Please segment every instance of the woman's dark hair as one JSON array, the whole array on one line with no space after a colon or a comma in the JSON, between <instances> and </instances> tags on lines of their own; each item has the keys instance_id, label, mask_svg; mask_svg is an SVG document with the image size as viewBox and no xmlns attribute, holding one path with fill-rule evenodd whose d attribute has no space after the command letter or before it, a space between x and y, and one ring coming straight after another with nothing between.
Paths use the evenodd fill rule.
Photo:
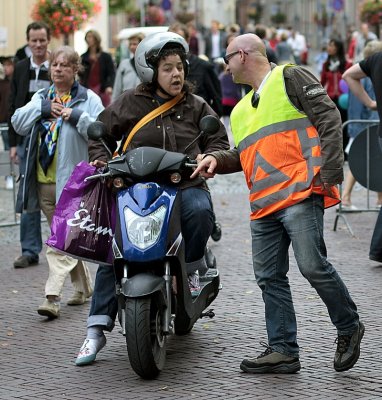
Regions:
<instances>
[{"instance_id":1,"label":"woman's dark hair","mask_svg":"<svg viewBox=\"0 0 382 400\"><path fill-rule=\"evenodd\" d=\"M329 44L333 44L336 48L337 52L336 51L336 55L328 55L328 59L325 63L324 67L327 71L331 59L334 58L338 58L339 62L340 60L339 70L342 74L345 70L346 66L346 58L344 44L342 40L336 38L332 38L329 40Z\"/></svg>"},{"instance_id":2,"label":"woman's dark hair","mask_svg":"<svg viewBox=\"0 0 382 400\"><path fill-rule=\"evenodd\" d=\"M178 55L182 62L184 70L186 76L189 68L188 65L187 56L183 48L179 45L172 43L168 43L170 44L164 46L161 50L158 56L152 59L148 59L148 61L153 67L155 72L154 74L153 81L145 86L151 89L149 90L155 91L157 85L158 67L160 60L172 55ZM189 93L193 91L194 87L192 83L185 80L183 87L183 92Z\"/></svg>"}]
</instances>

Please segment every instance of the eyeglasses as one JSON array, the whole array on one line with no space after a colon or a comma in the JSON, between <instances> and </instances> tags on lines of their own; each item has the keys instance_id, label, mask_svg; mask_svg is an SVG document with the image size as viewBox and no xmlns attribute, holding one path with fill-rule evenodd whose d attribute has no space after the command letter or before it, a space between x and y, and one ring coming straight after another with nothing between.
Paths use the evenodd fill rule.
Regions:
<instances>
[{"instance_id":1,"label":"eyeglasses","mask_svg":"<svg viewBox=\"0 0 382 400\"><path fill-rule=\"evenodd\" d=\"M229 60L234 56L239 53L242 52L247 55L248 55L248 52L247 52L243 50L239 49L239 50L233 52L225 55L225 57L223 57L224 62L228 65L229 64Z\"/></svg>"}]
</instances>

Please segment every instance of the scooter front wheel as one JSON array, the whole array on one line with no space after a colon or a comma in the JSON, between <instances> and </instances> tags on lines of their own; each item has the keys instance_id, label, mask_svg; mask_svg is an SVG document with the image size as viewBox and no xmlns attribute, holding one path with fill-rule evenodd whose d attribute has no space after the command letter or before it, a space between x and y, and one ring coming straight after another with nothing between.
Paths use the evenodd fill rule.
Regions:
<instances>
[{"instance_id":1,"label":"scooter front wheel","mask_svg":"<svg viewBox=\"0 0 382 400\"><path fill-rule=\"evenodd\" d=\"M145 379L152 379L158 376L158 375L164 367L166 356L166 336L163 335L162 328L162 324L161 311L154 297L151 296L146 298L130 299L126 300L126 341L128 354L131 366L138 375Z\"/></svg>"}]
</instances>

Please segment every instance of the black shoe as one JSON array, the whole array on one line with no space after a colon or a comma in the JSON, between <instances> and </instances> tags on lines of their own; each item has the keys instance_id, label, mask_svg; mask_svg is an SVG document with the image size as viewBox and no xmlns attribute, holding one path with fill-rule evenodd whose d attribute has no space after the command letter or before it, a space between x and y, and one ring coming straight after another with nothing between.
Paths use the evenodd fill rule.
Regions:
<instances>
[{"instance_id":1,"label":"black shoe","mask_svg":"<svg viewBox=\"0 0 382 400\"><path fill-rule=\"evenodd\" d=\"M15 259L13 264L14 266L14 268L25 268L31 266L36 265L39 263L39 259L37 255L37 258L32 256L26 256L22 255Z\"/></svg>"},{"instance_id":2,"label":"black shoe","mask_svg":"<svg viewBox=\"0 0 382 400\"><path fill-rule=\"evenodd\" d=\"M334 369L339 372L345 371L351 369L355 364L358 360L360 355L360 344L364 334L365 328L362 322L359 322L359 325L356 331L351 335L338 335L338 338L336 340L337 344L337 348L335 353L334 362Z\"/></svg>"},{"instance_id":3,"label":"black shoe","mask_svg":"<svg viewBox=\"0 0 382 400\"><path fill-rule=\"evenodd\" d=\"M244 359L239 368L245 372L262 374L260 373L295 373L301 369L299 358L295 357L291 357L272 350L268 345L266 345L267 349L256 358L252 359Z\"/></svg>"},{"instance_id":4,"label":"black shoe","mask_svg":"<svg viewBox=\"0 0 382 400\"><path fill-rule=\"evenodd\" d=\"M213 227L212 234L211 232L211 237L214 241L218 241L221 239L222 235L222 230L221 225L220 223L215 221Z\"/></svg>"}]
</instances>

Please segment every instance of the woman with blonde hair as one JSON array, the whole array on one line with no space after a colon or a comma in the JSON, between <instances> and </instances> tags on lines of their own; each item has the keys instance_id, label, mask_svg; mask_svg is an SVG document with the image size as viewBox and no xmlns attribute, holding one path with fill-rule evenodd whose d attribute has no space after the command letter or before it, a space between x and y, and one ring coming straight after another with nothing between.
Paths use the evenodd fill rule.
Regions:
<instances>
[{"instance_id":1,"label":"woman with blonde hair","mask_svg":"<svg viewBox=\"0 0 382 400\"><path fill-rule=\"evenodd\" d=\"M52 52L50 59L50 73L52 84L49 88L37 91L25 106L17 109L11 118L14 129L22 136L28 136L27 169L21 179L19 193L25 211L41 209L51 225L56 204L66 183L74 168L80 161L88 159L88 149L87 128L104 108L99 97L92 91L79 84L76 80L76 76L81 66L79 55L71 47L63 46ZM60 302L66 277L70 274L75 291L73 297L68 301L67 305L79 305L84 303L87 297L93 295L92 283L89 271L85 263L60 253L52 248L48 247L46 253L49 269L49 276L45 286L45 300L37 310L39 314L51 318L57 318L60 313Z\"/></svg>"}]
</instances>

